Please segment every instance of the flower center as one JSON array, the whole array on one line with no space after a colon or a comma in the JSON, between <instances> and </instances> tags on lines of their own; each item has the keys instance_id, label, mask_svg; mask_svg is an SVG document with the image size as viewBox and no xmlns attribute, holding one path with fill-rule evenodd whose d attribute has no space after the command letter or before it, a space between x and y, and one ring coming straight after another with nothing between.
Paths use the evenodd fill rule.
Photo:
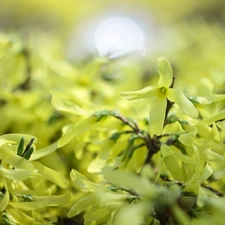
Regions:
<instances>
[{"instance_id":1,"label":"flower center","mask_svg":"<svg viewBox=\"0 0 225 225\"><path fill-rule=\"evenodd\" d=\"M162 93L166 93L166 88L164 87L162 87L161 90Z\"/></svg>"},{"instance_id":2,"label":"flower center","mask_svg":"<svg viewBox=\"0 0 225 225\"><path fill-rule=\"evenodd\" d=\"M161 87L160 90L160 94L162 97L166 97L167 93L167 88L165 87Z\"/></svg>"}]
</instances>

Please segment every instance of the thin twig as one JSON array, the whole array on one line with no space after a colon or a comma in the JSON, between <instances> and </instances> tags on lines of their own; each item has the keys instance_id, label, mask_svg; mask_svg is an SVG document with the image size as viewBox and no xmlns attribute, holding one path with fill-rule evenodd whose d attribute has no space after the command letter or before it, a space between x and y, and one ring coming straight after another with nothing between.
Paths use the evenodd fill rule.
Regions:
<instances>
[{"instance_id":1,"label":"thin twig","mask_svg":"<svg viewBox=\"0 0 225 225\"><path fill-rule=\"evenodd\" d=\"M141 133L141 131L138 126L137 123L134 122L134 125L128 120L126 118L119 114L116 114L114 117L120 120L125 124L132 128L132 130L136 133Z\"/></svg>"},{"instance_id":2,"label":"thin twig","mask_svg":"<svg viewBox=\"0 0 225 225\"><path fill-rule=\"evenodd\" d=\"M21 52L20 52L23 57L25 65L25 76L26 76L24 81L17 86L14 90L14 91L18 90L27 91L30 89L31 85L31 76L32 72L31 61L30 50L29 52L28 48L25 43L25 40L21 40L22 42L22 46L23 44L22 48ZM23 39L25 39L24 37Z\"/></svg>"},{"instance_id":3,"label":"thin twig","mask_svg":"<svg viewBox=\"0 0 225 225\"><path fill-rule=\"evenodd\" d=\"M220 192L209 186L202 184L200 186L206 189L207 189L219 197L223 197L224 195L224 194ZM178 186L185 186L185 184L183 182L175 180L171 180L167 177L163 175L160 175L160 177L163 181L172 182L176 183Z\"/></svg>"},{"instance_id":4,"label":"thin twig","mask_svg":"<svg viewBox=\"0 0 225 225\"><path fill-rule=\"evenodd\" d=\"M164 127L166 124L166 120L168 116L168 114L174 103L175 102L172 102L167 99L167 105L165 115ZM173 88L175 79L175 77L173 77L172 84L171 83L170 88Z\"/></svg>"}]
</instances>

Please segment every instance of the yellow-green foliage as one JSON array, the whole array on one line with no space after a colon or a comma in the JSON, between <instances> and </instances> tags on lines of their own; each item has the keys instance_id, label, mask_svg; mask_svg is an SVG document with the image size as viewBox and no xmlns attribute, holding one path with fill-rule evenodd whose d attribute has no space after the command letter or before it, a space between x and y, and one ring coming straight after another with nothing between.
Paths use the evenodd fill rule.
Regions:
<instances>
[{"instance_id":1,"label":"yellow-green foliage","mask_svg":"<svg viewBox=\"0 0 225 225\"><path fill-rule=\"evenodd\" d=\"M179 43L171 58L174 64L170 65L170 58L159 57L154 63L154 72L148 76L143 75L150 66L124 59L112 60L105 58L96 58L76 66L66 61L57 49L61 47L59 43L51 43L48 37L24 39L18 34L7 34L0 33L0 116L1 120L0 133L0 204L1 224L63 224L66 219L75 224L98 225L185 224L223 224L225 212L223 192L225 191L224 168L225 115L224 104L225 70L222 56L218 57L213 52L220 44L221 50L225 48L225 44L220 42L209 46L211 55L198 58L194 56L195 51L202 51L202 40L192 37L196 47L183 56ZM212 37L204 25L202 31L209 41ZM180 35L180 40L185 46L185 38ZM198 29L197 25L193 29L193 33Z\"/></svg>"}]
</instances>

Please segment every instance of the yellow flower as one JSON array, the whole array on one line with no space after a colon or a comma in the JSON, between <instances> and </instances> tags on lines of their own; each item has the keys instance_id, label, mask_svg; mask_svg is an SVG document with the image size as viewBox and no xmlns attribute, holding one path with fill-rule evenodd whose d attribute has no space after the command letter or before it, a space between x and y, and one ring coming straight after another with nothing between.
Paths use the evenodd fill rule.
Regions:
<instances>
[{"instance_id":1,"label":"yellow flower","mask_svg":"<svg viewBox=\"0 0 225 225\"><path fill-rule=\"evenodd\" d=\"M192 117L195 118L198 116L198 113L192 102L187 99L183 93L171 87L173 80L171 67L167 59L161 56L158 60L158 69L160 77L158 81L158 86L148 86L138 91L124 92L120 95L129 100L133 100L146 98L149 99L151 106L149 116L149 122L151 134L152 133L156 135L161 135L162 133L165 117L166 116L167 98L171 102L175 102L179 106L183 112Z\"/></svg>"}]
</instances>

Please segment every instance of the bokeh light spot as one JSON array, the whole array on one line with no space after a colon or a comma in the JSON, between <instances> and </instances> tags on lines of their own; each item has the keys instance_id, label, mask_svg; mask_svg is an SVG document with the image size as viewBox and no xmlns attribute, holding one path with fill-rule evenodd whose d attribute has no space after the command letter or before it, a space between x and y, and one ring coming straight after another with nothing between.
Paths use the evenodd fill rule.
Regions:
<instances>
[{"instance_id":1,"label":"bokeh light spot","mask_svg":"<svg viewBox=\"0 0 225 225\"><path fill-rule=\"evenodd\" d=\"M136 23L129 19L121 17L115 17L107 20L102 23L97 29L95 34L94 39L95 46L101 56L107 56L111 58L114 58L126 55L136 50L142 50L144 47L144 35L141 29Z\"/></svg>"}]
</instances>

